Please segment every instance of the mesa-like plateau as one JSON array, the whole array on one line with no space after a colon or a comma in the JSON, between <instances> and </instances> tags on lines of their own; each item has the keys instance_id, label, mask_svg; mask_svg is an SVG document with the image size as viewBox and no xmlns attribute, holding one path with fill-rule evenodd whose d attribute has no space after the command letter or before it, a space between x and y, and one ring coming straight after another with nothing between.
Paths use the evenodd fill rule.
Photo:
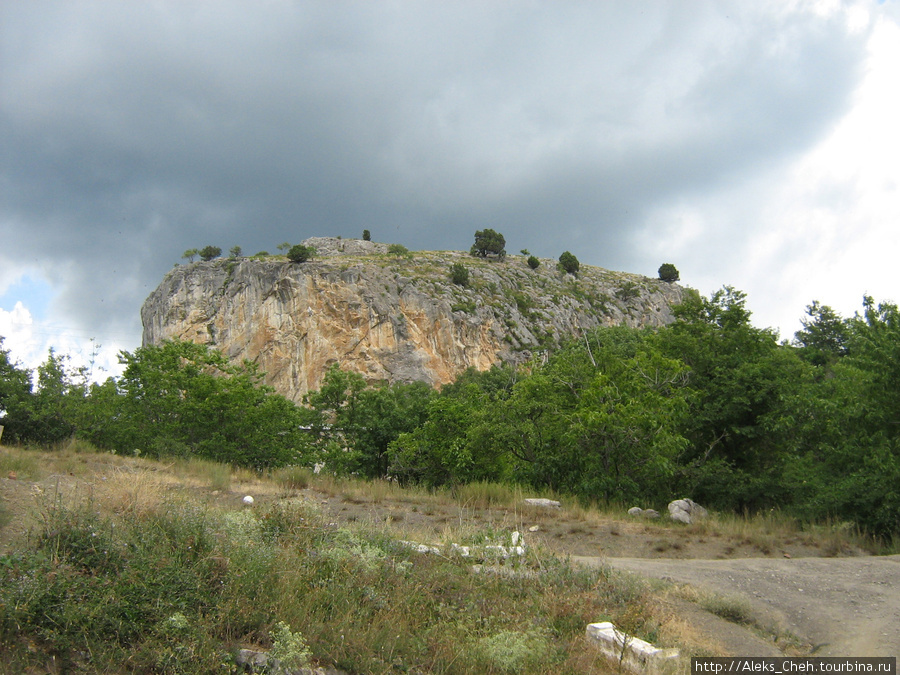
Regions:
<instances>
[{"instance_id":1,"label":"mesa-like plateau","mask_svg":"<svg viewBox=\"0 0 900 675\"><path fill-rule=\"evenodd\" d=\"M290 399L300 401L307 392L318 389L331 364L362 374L368 382L426 382L435 387L452 381L469 367L484 370L502 362L524 363L543 354L568 339L580 339L597 325L660 326L674 321L672 307L683 300L685 290L678 285L643 276L582 265L576 277L561 270L554 259L540 259L540 267L531 270L524 256L481 258L456 251L389 253L389 245L366 241L319 237L303 242L317 251L309 262L293 263L283 256L224 258L175 266L146 300L141 310L144 346L176 338L214 346L234 361L250 360L266 373L266 383ZM462 264L470 271L467 286L450 281L451 265Z\"/></svg>"}]
</instances>

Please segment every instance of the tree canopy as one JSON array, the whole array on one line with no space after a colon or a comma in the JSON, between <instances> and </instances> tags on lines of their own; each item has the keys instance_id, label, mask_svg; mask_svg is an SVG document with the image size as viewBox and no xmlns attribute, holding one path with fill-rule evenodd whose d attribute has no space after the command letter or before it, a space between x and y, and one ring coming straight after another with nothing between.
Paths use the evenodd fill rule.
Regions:
<instances>
[{"instance_id":1,"label":"tree canopy","mask_svg":"<svg viewBox=\"0 0 900 675\"><path fill-rule=\"evenodd\" d=\"M576 276L580 268L580 263L576 257L568 251L564 251L559 258L559 263L565 272Z\"/></svg>"},{"instance_id":2,"label":"tree canopy","mask_svg":"<svg viewBox=\"0 0 900 675\"><path fill-rule=\"evenodd\" d=\"M291 247L287 252L287 259L294 263L301 263L306 262L315 255L315 248L303 245L304 244L298 244Z\"/></svg>"},{"instance_id":3,"label":"tree canopy","mask_svg":"<svg viewBox=\"0 0 900 675\"><path fill-rule=\"evenodd\" d=\"M207 262L221 256L222 251L220 247L213 246L209 245L199 250L199 254L202 260Z\"/></svg>"},{"instance_id":4,"label":"tree canopy","mask_svg":"<svg viewBox=\"0 0 900 675\"><path fill-rule=\"evenodd\" d=\"M475 242L472 246L470 251L471 255L485 258L491 255L495 255L502 259L506 256L505 245L505 239L503 235L491 229L475 231Z\"/></svg>"},{"instance_id":5,"label":"tree canopy","mask_svg":"<svg viewBox=\"0 0 900 675\"><path fill-rule=\"evenodd\" d=\"M660 280L671 283L680 280L680 273L674 265L670 263L664 263L659 267L658 274Z\"/></svg>"}]
</instances>

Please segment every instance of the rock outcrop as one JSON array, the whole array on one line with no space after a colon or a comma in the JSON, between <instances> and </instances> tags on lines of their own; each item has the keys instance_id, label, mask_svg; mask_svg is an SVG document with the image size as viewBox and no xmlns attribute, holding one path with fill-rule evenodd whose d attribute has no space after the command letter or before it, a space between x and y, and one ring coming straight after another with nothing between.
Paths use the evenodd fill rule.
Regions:
<instances>
[{"instance_id":1,"label":"rock outcrop","mask_svg":"<svg viewBox=\"0 0 900 675\"><path fill-rule=\"evenodd\" d=\"M479 259L461 252L421 252L389 255L387 245L366 241L315 238L304 241L319 252L312 261L296 265L281 257L222 259L176 266L142 306L145 346L176 338L213 345L232 359L255 361L267 375L267 382L282 394L298 402L307 391L318 389L327 368L334 363L363 375L369 381L424 381L434 386L450 382L469 366L483 370L503 361L521 363L573 336L600 325L659 326L673 321L671 307L684 299L682 287L637 275L614 272L583 265L577 277L561 272L554 260L544 259L536 270L531 270L523 256L509 256L504 261ZM469 269L468 287L451 283L448 271L455 262Z\"/></svg>"}]
</instances>

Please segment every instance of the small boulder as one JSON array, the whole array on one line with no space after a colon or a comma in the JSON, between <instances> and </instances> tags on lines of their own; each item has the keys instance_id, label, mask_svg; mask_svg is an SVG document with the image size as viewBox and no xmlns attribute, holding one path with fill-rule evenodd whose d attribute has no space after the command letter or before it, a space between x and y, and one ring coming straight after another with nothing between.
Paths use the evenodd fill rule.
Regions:
<instances>
[{"instance_id":1,"label":"small boulder","mask_svg":"<svg viewBox=\"0 0 900 675\"><path fill-rule=\"evenodd\" d=\"M707 509L686 498L673 501L668 505L670 519L687 524L690 524L696 520L701 519L707 516Z\"/></svg>"},{"instance_id":2,"label":"small boulder","mask_svg":"<svg viewBox=\"0 0 900 675\"><path fill-rule=\"evenodd\" d=\"M643 509L635 506L628 509L628 513L630 516L637 517L642 515L643 511Z\"/></svg>"},{"instance_id":3,"label":"small boulder","mask_svg":"<svg viewBox=\"0 0 900 675\"><path fill-rule=\"evenodd\" d=\"M660 516L659 512L654 509L647 509L642 512L642 517L650 519L658 519Z\"/></svg>"}]
</instances>

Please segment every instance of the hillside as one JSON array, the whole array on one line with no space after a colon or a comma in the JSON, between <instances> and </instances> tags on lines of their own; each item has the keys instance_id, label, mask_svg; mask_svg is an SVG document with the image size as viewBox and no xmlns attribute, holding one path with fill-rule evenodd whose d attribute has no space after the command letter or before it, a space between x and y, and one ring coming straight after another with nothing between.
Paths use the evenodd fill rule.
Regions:
<instances>
[{"instance_id":1,"label":"hillside","mask_svg":"<svg viewBox=\"0 0 900 675\"><path fill-rule=\"evenodd\" d=\"M658 326L672 322L672 306L682 301L683 288L647 277L582 265L577 277L559 271L556 260L546 259L533 271L522 256L508 256L504 261L476 258L466 253L450 251L390 254L388 244L314 237L303 243L318 250L312 261L295 265L282 256L224 259L181 265L170 271L142 307L145 346L176 338L217 346L231 358L257 362L276 391L296 401L319 386L326 370L333 362L363 375L369 381L424 381L434 386L449 382L470 366L482 370L501 362L521 363L567 339L599 325ZM449 280L450 267L457 262L470 271L466 288Z\"/></svg>"}]
</instances>

